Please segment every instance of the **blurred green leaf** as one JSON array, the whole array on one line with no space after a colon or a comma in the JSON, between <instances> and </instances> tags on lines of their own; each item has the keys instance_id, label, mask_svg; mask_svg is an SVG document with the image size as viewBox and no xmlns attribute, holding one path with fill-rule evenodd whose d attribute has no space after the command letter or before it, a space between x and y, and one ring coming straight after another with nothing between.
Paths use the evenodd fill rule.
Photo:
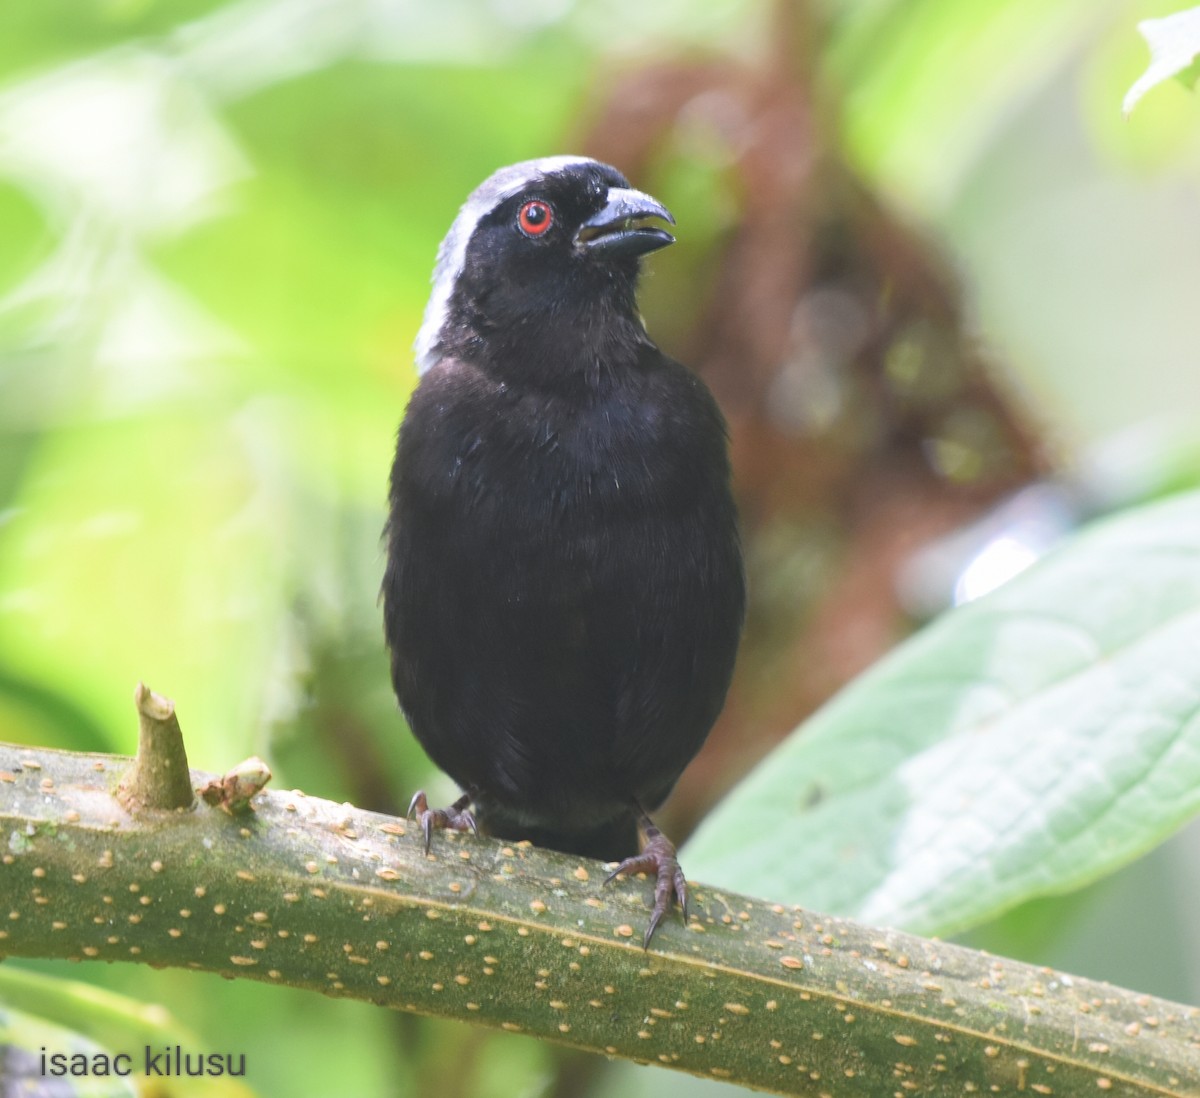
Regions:
<instances>
[{"instance_id":1,"label":"blurred green leaf","mask_svg":"<svg viewBox=\"0 0 1200 1098\"><path fill-rule=\"evenodd\" d=\"M247 754L246 732L256 724L293 574L279 565L291 559L282 542L290 533L292 495L281 489L275 434L284 430L267 408L211 409L209 418L189 409L58 429L34 457L0 544L0 659L11 676L76 701L110 729L128 729L106 746L128 750L136 733L130 698L138 679L169 684L193 714L188 736L194 764L218 769ZM296 542L311 549L319 539L311 536Z\"/></svg>"},{"instance_id":2,"label":"blurred green leaf","mask_svg":"<svg viewBox=\"0 0 1200 1098\"><path fill-rule=\"evenodd\" d=\"M31 3L10 2L0 6L0 74L27 71L76 56L82 52L100 50L141 35L163 33L183 22L222 7L221 0L57 0L37 0Z\"/></svg>"},{"instance_id":3,"label":"blurred green leaf","mask_svg":"<svg viewBox=\"0 0 1200 1098\"><path fill-rule=\"evenodd\" d=\"M991 146L1014 109L1069 62L1089 34L1107 18L1105 6L1089 0L1000 0L981 6L946 0L884 0L876 3L846 2L833 30L825 63L845 95L841 107L847 151L863 170L896 196L926 213L950 199L983 152Z\"/></svg>"},{"instance_id":4,"label":"blurred green leaf","mask_svg":"<svg viewBox=\"0 0 1200 1098\"><path fill-rule=\"evenodd\" d=\"M0 313L4 312L3 299L19 279L27 275L32 266L44 257L48 233L46 224L39 211L26 194L11 184L0 181L0 231L3 235L4 245L0 250Z\"/></svg>"},{"instance_id":5,"label":"blurred green leaf","mask_svg":"<svg viewBox=\"0 0 1200 1098\"><path fill-rule=\"evenodd\" d=\"M255 166L255 176L231 190L231 212L161 246L155 254L164 269L259 352L250 368L270 371L272 384L318 386L323 400L369 389L369 401L377 403L384 384L397 399L396 417L407 388L414 380L410 348L419 325L439 241L471 189L520 147L532 156L558 151L577 95L560 84L550 97L545 67L498 72L488 68L391 67L350 61L259 92L232 106L226 121ZM464 116L477 120L481 137L468 148L443 148L441 143ZM583 74L577 69L568 78L576 84Z\"/></svg>"},{"instance_id":6,"label":"blurred green leaf","mask_svg":"<svg viewBox=\"0 0 1200 1098\"><path fill-rule=\"evenodd\" d=\"M1128 116L1141 98L1148 90L1173 77L1180 77L1190 85L1200 73L1194 64L1200 51L1200 8L1193 8L1158 19L1144 20L1138 24L1138 29L1150 47L1151 59L1146 72L1130 87L1123 101L1123 113Z\"/></svg>"},{"instance_id":7,"label":"blurred green leaf","mask_svg":"<svg viewBox=\"0 0 1200 1098\"><path fill-rule=\"evenodd\" d=\"M77 980L54 976L16 965L0 967L0 1000L27 1013L55 1018L57 1024L87 1033L91 1039L113 1047L128 1042L170 1043L197 1046L196 1036L179 1024L163 1007L142 1002Z\"/></svg>"},{"instance_id":8,"label":"blurred green leaf","mask_svg":"<svg viewBox=\"0 0 1200 1098\"><path fill-rule=\"evenodd\" d=\"M999 590L949 615L901 647L831 702L773 754L707 819L687 849L687 869L700 879L878 923L943 935L974 925L1028 898L1075 889L1148 850L1200 809L1200 679L1194 654L1200 649L1200 494L1192 492L1100 524Z\"/></svg>"},{"instance_id":9,"label":"blurred green leaf","mask_svg":"<svg viewBox=\"0 0 1200 1098\"><path fill-rule=\"evenodd\" d=\"M42 744L76 750L105 751L111 747L106 735L106 731L82 705L74 703L65 693L12 676L4 668L0 668L0 741L29 745Z\"/></svg>"},{"instance_id":10,"label":"blurred green leaf","mask_svg":"<svg viewBox=\"0 0 1200 1098\"><path fill-rule=\"evenodd\" d=\"M133 1080L111 1074L110 1066L115 1052L49 1021L0 1004L0 1082L4 1087L3 1093L28 1098L138 1098ZM84 1058L83 1063L95 1066L99 1074L47 1078L42 1071L43 1061L55 1055Z\"/></svg>"},{"instance_id":11,"label":"blurred green leaf","mask_svg":"<svg viewBox=\"0 0 1200 1098\"><path fill-rule=\"evenodd\" d=\"M9 964L0 970L0 1084L5 1095L36 1097L42 1094L59 1098L129 1098L145 1092L137 1084L147 1047L156 1051L176 1044L193 1053L208 1051L207 1046L169 1015L169 1011L79 981L51 976ZM92 1065L100 1055L107 1066L118 1053L129 1056L134 1075L127 1079L113 1074L91 1077L42 1075L42 1053L86 1056ZM253 1091L238 1079L181 1076L172 1078L169 1093L175 1098L252 1098Z\"/></svg>"}]
</instances>

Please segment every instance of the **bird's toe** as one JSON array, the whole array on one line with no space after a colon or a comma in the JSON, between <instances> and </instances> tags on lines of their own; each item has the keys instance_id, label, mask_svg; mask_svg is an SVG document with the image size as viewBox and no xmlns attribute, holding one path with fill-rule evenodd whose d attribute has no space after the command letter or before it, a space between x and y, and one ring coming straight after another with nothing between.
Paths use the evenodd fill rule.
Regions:
<instances>
[{"instance_id":1,"label":"bird's toe","mask_svg":"<svg viewBox=\"0 0 1200 1098\"><path fill-rule=\"evenodd\" d=\"M606 879L606 885L619 875L629 876L638 873L654 874L655 880L654 901L650 919L644 937L644 947L648 948L653 935L674 904L678 900L686 923L688 897L686 879L680 866L674 846L661 832L653 829L642 852L621 862Z\"/></svg>"},{"instance_id":2,"label":"bird's toe","mask_svg":"<svg viewBox=\"0 0 1200 1098\"><path fill-rule=\"evenodd\" d=\"M407 813L408 818L415 818L423 833L425 853L430 853L433 831L438 830L469 831L478 836L478 828L474 816L468 807L470 803L470 796L465 794L447 808L430 808L424 791L419 789L413 797Z\"/></svg>"}]
</instances>

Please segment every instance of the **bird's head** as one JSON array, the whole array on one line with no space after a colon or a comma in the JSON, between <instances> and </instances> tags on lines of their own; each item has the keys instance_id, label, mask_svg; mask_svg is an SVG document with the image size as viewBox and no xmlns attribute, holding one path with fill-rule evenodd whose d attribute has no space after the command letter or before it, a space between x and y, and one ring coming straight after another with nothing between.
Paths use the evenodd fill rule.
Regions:
<instances>
[{"instance_id":1,"label":"bird's head","mask_svg":"<svg viewBox=\"0 0 1200 1098\"><path fill-rule=\"evenodd\" d=\"M526 347L531 355L571 355L570 344L580 336L632 324L641 332L634 297L641 256L674 242L673 236L647 219L675 220L655 198L634 189L617 169L588 158L561 156L518 163L495 172L469 196L442 243L433 277L433 288L416 345L418 371L424 373L449 353L462 354L480 346Z\"/></svg>"}]
</instances>

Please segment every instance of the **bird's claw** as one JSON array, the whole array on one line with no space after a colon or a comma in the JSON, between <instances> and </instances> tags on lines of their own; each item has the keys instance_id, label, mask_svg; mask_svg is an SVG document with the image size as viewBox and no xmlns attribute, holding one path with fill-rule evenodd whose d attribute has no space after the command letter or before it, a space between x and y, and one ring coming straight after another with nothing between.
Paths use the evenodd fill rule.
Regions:
<instances>
[{"instance_id":1,"label":"bird's claw","mask_svg":"<svg viewBox=\"0 0 1200 1098\"><path fill-rule=\"evenodd\" d=\"M413 797L407 812L407 818L415 818L423 832L425 854L430 852L433 830L469 831L478 836L478 828L475 818L467 807L470 803L470 795L464 795L447 808L441 809L429 809L426 795L423 790L418 790Z\"/></svg>"},{"instance_id":2,"label":"bird's claw","mask_svg":"<svg viewBox=\"0 0 1200 1098\"><path fill-rule=\"evenodd\" d=\"M642 872L655 875L656 881L653 908L648 926L644 936L644 949L648 947L655 932L663 919L671 909L674 900L678 899L686 925L688 914L688 900L687 883L672 843L659 832L655 831L649 838L642 852L621 862L605 880L605 885L620 875L630 875Z\"/></svg>"}]
</instances>

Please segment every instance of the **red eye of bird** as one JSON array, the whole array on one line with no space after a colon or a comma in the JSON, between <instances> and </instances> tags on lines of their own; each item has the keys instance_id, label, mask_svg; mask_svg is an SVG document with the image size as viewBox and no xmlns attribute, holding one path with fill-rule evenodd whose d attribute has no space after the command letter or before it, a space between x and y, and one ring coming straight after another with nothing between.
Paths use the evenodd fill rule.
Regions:
<instances>
[{"instance_id":1,"label":"red eye of bird","mask_svg":"<svg viewBox=\"0 0 1200 1098\"><path fill-rule=\"evenodd\" d=\"M550 206L546 202L539 200L530 200L521 207L518 216L518 225L522 232L529 237L537 237L547 232L553 223L553 213Z\"/></svg>"}]
</instances>

